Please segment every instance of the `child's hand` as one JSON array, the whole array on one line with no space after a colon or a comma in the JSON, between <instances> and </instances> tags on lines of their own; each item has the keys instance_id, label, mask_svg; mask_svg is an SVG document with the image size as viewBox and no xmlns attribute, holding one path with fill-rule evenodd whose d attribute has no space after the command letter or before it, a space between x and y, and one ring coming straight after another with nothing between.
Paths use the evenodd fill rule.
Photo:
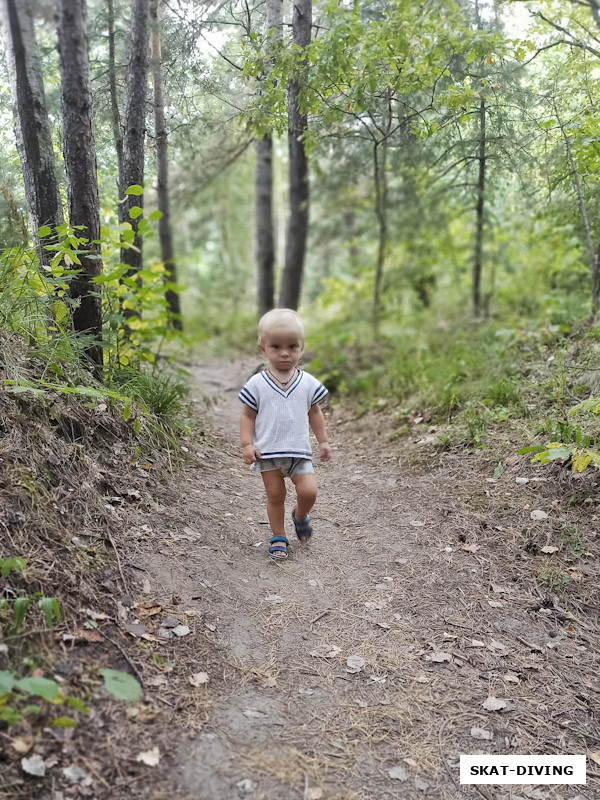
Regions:
<instances>
[{"instance_id":1,"label":"child's hand","mask_svg":"<svg viewBox=\"0 0 600 800\"><path fill-rule=\"evenodd\" d=\"M332 453L330 444L327 442L323 442L319 444L320 452L320 461L324 463L330 460Z\"/></svg>"},{"instance_id":2,"label":"child's hand","mask_svg":"<svg viewBox=\"0 0 600 800\"><path fill-rule=\"evenodd\" d=\"M257 459L261 458L261 454L257 448L252 444L247 445L243 446L243 458L245 464L250 464L255 463Z\"/></svg>"}]
</instances>

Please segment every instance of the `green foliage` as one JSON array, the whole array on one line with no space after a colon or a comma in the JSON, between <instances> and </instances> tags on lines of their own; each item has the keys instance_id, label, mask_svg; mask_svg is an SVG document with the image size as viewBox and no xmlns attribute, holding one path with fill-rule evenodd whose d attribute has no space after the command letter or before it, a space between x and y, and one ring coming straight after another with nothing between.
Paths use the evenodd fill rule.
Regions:
<instances>
[{"instance_id":1,"label":"green foliage","mask_svg":"<svg viewBox=\"0 0 600 800\"><path fill-rule=\"evenodd\" d=\"M104 677L104 685L107 692L117 699L129 701L137 701L141 695L141 687L137 680L129 674L121 671L105 668L103 668L98 671Z\"/></svg>"}]
</instances>

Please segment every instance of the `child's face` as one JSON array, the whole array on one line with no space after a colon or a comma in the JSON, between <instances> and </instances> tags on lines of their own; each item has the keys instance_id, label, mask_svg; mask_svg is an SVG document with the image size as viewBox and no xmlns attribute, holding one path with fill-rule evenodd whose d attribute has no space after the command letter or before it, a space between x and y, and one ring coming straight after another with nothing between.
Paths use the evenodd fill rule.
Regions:
<instances>
[{"instance_id":1,"label":"child's face","mask_svg":"<svg viewBox=\"0 0 600 800\"><path fill-rule=\"evenodd\" d=\"M273 368L282 371L286 371L297 366L303 352L304 346L304 341L297 331L287 328L282 327L269 330L263 337L260 347L261 352L266 356Z\"/></svg>"}]
</instances>

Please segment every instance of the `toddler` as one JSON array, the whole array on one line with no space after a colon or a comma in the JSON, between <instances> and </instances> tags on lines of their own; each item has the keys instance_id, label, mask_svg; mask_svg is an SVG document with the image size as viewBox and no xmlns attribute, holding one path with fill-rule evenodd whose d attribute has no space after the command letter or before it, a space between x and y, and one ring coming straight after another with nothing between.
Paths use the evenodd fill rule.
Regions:
<instances>
[{"instance_id":1,"label":"toddler","mask_svg":"<svg viewBox=\"0 0 600 800\"><path fill-rule=\"evenodd\" d=\"M317 485L313 467L309 430L309 425L319 442L321 463L331 459L331 449L327 438L324 417L319 404L328 394L327 389L315 378L298 367L304 349L305 339L303 321L295 311L288 309L274 309L263 315L258 324L258 347L269 362L268 368L252 376L238 395L243 404L240 431L244 462L261 473L266 492L268 518L273 536L270 540L269 555L275 560L283 560L288 556L284 525L285 477L289 477L295 486L297 497L292 519L298 539L302 542L308 540L312 534L309 514L317 497Z\"/></svg>"}]
</instances>

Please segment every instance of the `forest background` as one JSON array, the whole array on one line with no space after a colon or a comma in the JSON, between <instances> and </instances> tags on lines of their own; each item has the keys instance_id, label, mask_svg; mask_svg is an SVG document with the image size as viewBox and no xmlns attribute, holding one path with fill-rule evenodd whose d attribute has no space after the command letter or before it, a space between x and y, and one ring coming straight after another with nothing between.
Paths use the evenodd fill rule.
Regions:
<instances>
[{"instance_id":1,"label":"forest background","mask_svg":"<svg viewBox=\"0 0 600 800\"><path fill-rule=\"evenodd\" d=\"M60 383L90 385L90 380L66 379L55 350L73 363L81 351L103 368L95 376L120 395L149 401L148 370L138 368L166 351L184 322L186 342L204 340L237 350L252 347L256 314L278 303L299 308L308 318L313 367L335 392L380 404L392 401L409 410L421 407L464 423L459 439L476 445L484 425L527 410L518 365L550 344L564 347L578 324L595 340L594 320L600 299L597 171L598 7L590 2L497 3L471 2L282 4L94 2L74 20L59 6L58 33L78 24L83 61L60 60L53 3L6 0L6 17L32 37L21 65L13 34L6 37L7 69L2 80L0 238L3 244L1 327L24 333L42 349ZM28 188L27 170L40 175L22 132L46 126L46 139L32 144L56 179L53 211L36 209L45 179ZM175 408L181 408L177 377L164 377ZM90 223L85 191L98 185ZM85 159L68 143L87 139ZM44 122L27 118L27 97ZM96 230L90 260L85 228ZM24 390L23 375L14 377L13 391ZM88 117L83 133L71 122ZM555 377L546 390L552 405ZM19 74L32 84L18 89ZM586 347L585 370L594 348Z\"/></svg>"}]
</instances>

